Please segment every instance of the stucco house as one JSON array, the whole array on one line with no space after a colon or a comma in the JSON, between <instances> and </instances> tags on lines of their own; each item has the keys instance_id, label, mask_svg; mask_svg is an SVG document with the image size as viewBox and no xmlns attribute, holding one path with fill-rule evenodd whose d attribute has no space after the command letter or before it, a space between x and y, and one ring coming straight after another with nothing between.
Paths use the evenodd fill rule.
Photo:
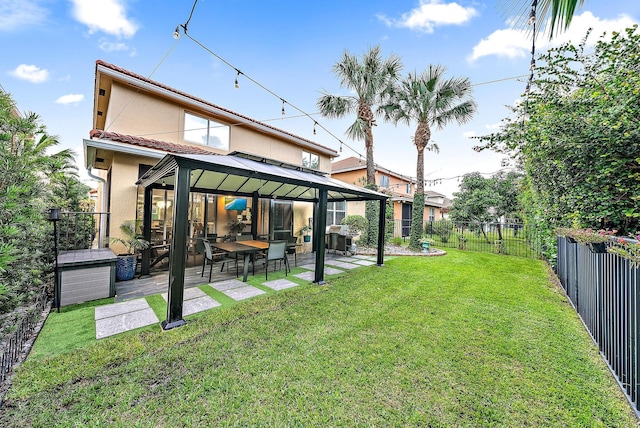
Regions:
<instances>
[{"instance_id":1,"label":"stucco house","mask_svg":"<svg viewBox=\"0 0 640 428\"><path fill-rule=\"evenodd\" d=\"M93 126L88 139L84 140L84 163L88 171L100 181L96 211L110 212L109 236L119 236L119 224L127 220L142 219L143 190L135 182L167 154L210 155L240 154L255 159L266 159L300 169L330 173L331 160L339 154L332 149L230 110L114 65L96 60L93 117ZM203 234L220 236L231 234L228 225L235 220L249 225L253 216L260 215L256 234L275 239L283 239L296 234L311 221L314 207L310 203L281 200L260 199L257 206L252 206L252 199L227 195L190 192L189 235L193 237ZM152 207L152 239L158 241L170 239L173 214L174 195L172 190L154 189Z\"/></svg>"},{"instance_id":2,"label":"stucco house","mask_svg":"<svg viewBox=\"0 0 640 428\"><path fill-rule=\"evenodd\" d=\"M394 209L394 236L408 236L412 215L413 198L416 187L416 179L400 174L376 164L375 169L375 179L380 191L386 191L390 193ZM366 161L355 157L351 157L333 162L331 166L332 177L347 183L363 186L366 184ZM446 218L451 202L445 195L431 190L425 190L425 203L424 218L425 222ZM336 202L329 206L329 210L326 221L330 224L338 224L347 215L364 215L366 205L362 202Z\"/></svg>"}]
</instances>

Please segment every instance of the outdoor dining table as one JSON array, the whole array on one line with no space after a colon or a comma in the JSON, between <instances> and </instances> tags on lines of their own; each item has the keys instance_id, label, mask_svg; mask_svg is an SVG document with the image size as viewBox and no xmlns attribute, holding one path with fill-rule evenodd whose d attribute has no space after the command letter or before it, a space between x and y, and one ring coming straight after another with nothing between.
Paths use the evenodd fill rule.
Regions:
<instances>
[{"instance_id":1,"label":"outdoor dining table","mask_svg":"<svg viewBox=\"0 0 640 428\"><path fill-rule=\"evenodd\" d=\"M269 245L268 241L249 240L244 241L234 242L223 242L211 243L211 247L225 252L230 255L236 254L244 254L243 275L243 282L247 282L248 272L248 267L251 255L268 249Z\"/></svg>"}]
</instances>

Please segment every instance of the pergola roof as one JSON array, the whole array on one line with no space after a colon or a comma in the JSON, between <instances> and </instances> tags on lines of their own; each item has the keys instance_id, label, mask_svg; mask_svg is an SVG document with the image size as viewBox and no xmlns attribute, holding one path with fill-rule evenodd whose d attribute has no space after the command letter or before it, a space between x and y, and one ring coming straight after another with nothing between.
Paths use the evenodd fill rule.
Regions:
<instances>
[{"instance_id":1,"label":"pergola roof","mask_svg":"<svg viewBox=\"0 0 640 428\"><path fill-rule=\"evenodd\" d=\"M250 196L255 194L259 197L277 199L314 202L318 201L318 190L326 189L328 201L344 201L387 200L387 195L340 181L327 176L317 171L276 161L238 154L228 155L168 154L139 179L137 183L145 187L174 187L176 167L186 167L191 169L190 190L213 193L229 193L239 195Z\"/></svg>"}]
</instances>

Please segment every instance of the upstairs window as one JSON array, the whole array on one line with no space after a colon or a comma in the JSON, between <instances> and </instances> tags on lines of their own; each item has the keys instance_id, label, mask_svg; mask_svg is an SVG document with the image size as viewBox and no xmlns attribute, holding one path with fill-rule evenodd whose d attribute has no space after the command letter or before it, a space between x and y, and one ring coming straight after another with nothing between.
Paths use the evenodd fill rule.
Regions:
<instances>
[{"instance_id":1,"label":"upstairs window","mask_svg":"<svg viewBox=\"0 0 640 428\"><path fill-rule=\"evenodd\" d=\"M186 141L204 145L223 150L229 150L229 126L221 124L211 120L188 113L185 113L184 130L184 134L183 139Z\"/></svg>"},{"instance_id":2,"label":"upstairs window","mask_svg":"<svg viewBox=\"0 0 640 428\"><path fill-rule=\"evenodd\" d=\"M315 154L303 151L302 154L302 166L307 168L314 169L319 169L319 158L317 154Z\"/></svg>"},{"instance_id":3,"label":"upstairs window","mask_svg":"<svg viewBox=\"0 0 640 428\"><path fill-rule=\"evenodd\" d=\"M406 186L406 191L405 193L409 195L413 194L412 193L412 187L411 183L407 183Z\"/></svg>"},{"instance_id":4,"label":"upstairs window","mask_svg":"<svg viewBox=\"0 0 640 428\"><path fill-rule=\"evenodd\" d=\"M382 174L380 174L379 178L379 182L380 182L379 186L382 187L388 188L389 186L389 176Z\"/></svg>"}]
</instances>

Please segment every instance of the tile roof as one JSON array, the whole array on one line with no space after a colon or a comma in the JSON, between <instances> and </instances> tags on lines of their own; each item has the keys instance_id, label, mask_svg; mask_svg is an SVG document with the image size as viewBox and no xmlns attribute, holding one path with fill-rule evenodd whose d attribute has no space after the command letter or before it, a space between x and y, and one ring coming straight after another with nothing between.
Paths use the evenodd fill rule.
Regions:
<instances>
[{"instance_id":1,"label":"tile roof","mask_svg":"<svg viewBox=\"0 0 640 428\"><path fill-rule=\"evenodd\" d=\"M90 131L90 138L94 139L94 138L113 141L132 145L147 148L158 150L174 154L203 154L208 155L217 153L201 148L185 145L181 145L173 143L140 137L120 134L118 133L94 129Z\"/></svg>"},{"instance_id":2,"label":"tile roof","mask_svg":"<svg viewBox=\"0 0 640 428\"><path fill-rule=\"evenodd\" d=\"M354 157L349 157L344 159L332 162L332 171L337 172L341 170L350 169L348 170L357 169L366 169L366 162L361 159Z\"/></svg>"},{"instance_id":3,"label":"tile roof","mask_svg":"<svg viewBox=\"0 0 640 428\"><path fill-rule=\"evenodd\" d=\"M198 97L176 89L169 86L147 78L143 76L132 72L123 68L106 62L102 60L96 60L96 66L100 65L104 67L157 87L169 91L197 102L202 103L216 109L218 109L229 114L256 124L287 135L294 138L305 142L311 145L333 152L337 155L336 150L319 144L315 142L267 124L256 120L244 115L235 112L217 105Z\"/></svg>"}]
</instances>

